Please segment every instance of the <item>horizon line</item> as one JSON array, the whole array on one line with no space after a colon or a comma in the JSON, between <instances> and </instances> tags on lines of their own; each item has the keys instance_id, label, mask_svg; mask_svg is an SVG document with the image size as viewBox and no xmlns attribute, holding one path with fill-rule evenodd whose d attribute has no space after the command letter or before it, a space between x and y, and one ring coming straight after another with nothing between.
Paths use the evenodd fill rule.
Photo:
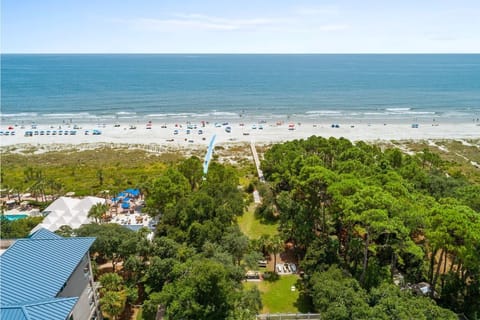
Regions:
<instances>
[{"instance_id":1,"label":"horizon line","mask_svg":"<svg viewBox=\"0 0 480 320\"><path fill-rule=\"evenodd\" d=\"M61 55L185 55L189 54L198 55L445 55L476 54L480 54L480 52L0 52L0 55L52 55L56 54Z\"/></svg>"}]
</instances>

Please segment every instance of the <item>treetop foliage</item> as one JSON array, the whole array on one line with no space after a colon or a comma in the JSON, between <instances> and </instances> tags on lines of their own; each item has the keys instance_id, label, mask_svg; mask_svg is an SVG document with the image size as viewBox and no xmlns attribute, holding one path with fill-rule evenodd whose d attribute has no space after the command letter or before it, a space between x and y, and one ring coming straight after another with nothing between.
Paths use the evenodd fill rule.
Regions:
<instances>
[{"instance_id":1,"label":"treetop foliage","mask_svg":"<svg viewBox=\"0 0 480 320\"><path fill-rule=\"evenodd\" d=\"M265 154L262 169L272 192L267 200L277 208L282 236L294 245L305 273L305 294L313 299L314 308L330 319L373 318L391 318L390 302L399 298L398 318L411 318L414 311L423 319L451 318L452 314L436 306L429 298L419 299L389 287L383 283L393 283L393 274L402 273L405 283L427 282L431 287L430 295L441 305L471 316L480 312L480 304L471 305L464 302L480 298L480 215L478 211L478 186L469 184L461 174L450 176L444 171L445 165L437 155L425 150L413 156L407 155L395 148L382 151L379 147L361 142L353 143L344 139L311 137L272 146ZM386 297L373 303L369 295L378 295L380 288L387 290ZM337 264L336 270L328 268Z\"/></svg>"}]
</instances>

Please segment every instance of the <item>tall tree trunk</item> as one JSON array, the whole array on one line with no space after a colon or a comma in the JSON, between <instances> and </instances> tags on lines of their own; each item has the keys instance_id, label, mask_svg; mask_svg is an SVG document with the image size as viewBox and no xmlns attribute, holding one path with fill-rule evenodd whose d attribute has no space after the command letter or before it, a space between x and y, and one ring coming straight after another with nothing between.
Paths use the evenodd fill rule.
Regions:
<instances>
[{"instance_id":1,"label":"tall tree trunk","mask_svg":"<svg viewBox=\"0 0 480 320\"><path fill-rule=\"evenodd\" d=\"M439 257L435 274L433 278L433 282L431 284L431 290L430 295L433 299L434 295L435 289L438 278L440 271L443 258L445 251L444 249L441 249L440 257Z\"/></svg>"},{"instance_id":2,"label":"tall tree trunk","mask_svg":"<svg viewBox=\"0 0 480 320\"><path fill-rule=\"evenodd\" d=\"M469 269L468 269L464 267L462 273L462 282L465 283L466 283L469 273L470 275Z\"/></svg>"},{"instance_id":3,"label":"tall tree trunk","mask_svg":"<svg viewBox=\"0 0 480 320\"><path fill-rule=\"evenodd\" d=\"M438 251L438 249L436 249L431 252L430 262L428 278L430 284L432 284L433 283L434 271L435 260L435 256Z\"/></svg>"},{"instance_id":4,"label":"tall tree trunk","mask_svg":"<svg viewBox=\"0 0 480 320\"><path fill-rule=\"evenodd\" d=\"M321 203L322 213L322 232L324 237L327 238L326 229L326 220L325 207L324 202Z\"/></svg>"},{"instance_id":5,"label":"tall tree trunk","mask_svg":"<svg viewBox=\"0 0 480 320\"><path fill-rule=\"evenodd\" d=\"M274 266L273 264L274 273L278 272L276 270L276 253L272 254L274 255Z\"/></svg>"},{"instance_id":6,"label":"tall tree trunk","mask_svg":"<svg viewBox=\"0 0 480 320\"><path fill-rule=\"evenodd\" d=\"M346 267L349 267L350 261L348 251L349 253L349 248L350 234L347 229L346 233L347 232L344 243L344 252L343 257L344 263ZM340 239L342 239L342 230L343 230L342 228L338 237Z\"/></svg>"},{"instance_id":7,"label":"tall tree trunk","mask_svg":"<svg viewBox=\"0 0 480 320\"><path fill-rule=\"evenodd\" d=\"M366 272L366 271L368 267L368 250L370 238L369 236L369 232L367 232L366 235L364 251L363 268L362 273L360 278L360 282L363 286L365 280Z\"/></svg>"},{"instance_id":8,"label":"tall tree trunk","mask_svg":"<svg viewBox=\"0 0 480 320\"><path fill-rule=\"evenodd\" d=\"M460 262L457 267L456 274L457 274L457 278L461 278L461 274L462 266L463 268L462 262Z\"/></svg>"},{"instance_id":9,"label":"tall tree trunk","mask_svg":"<svg viewBox=\"0 0 480 320\"><path fill-rule=\"evenodd\" d=\"M396 266L397 256L395 250L392 249L392 254L391 271L391 275L393 276Z\"/></svg>"},{"instance_id":10,"label":"tall tree trunk","mask_svg":"<svg viewBox=\"0 0 480 320\"><path fill-rule=\"evenodd\" d=\"M453 253L453 257L451 263L451 265L449 269L449 273L452 272L455 265L457 261L457 257L455 253Z\"/></svg>"},{"instance_id":11,"label":"tall tree trunk","mask_svg":"<svg viewBox=\"0 0 480 320\"><path fill-rule=\"evenodd\" d=\"M443 275L447 274L446 273L448 258L448 250L445 250L444 256L443 269ZM442 277L441 280L441 289L443 290L445 282L445 277Z\"/></svg>"}]
</instances>

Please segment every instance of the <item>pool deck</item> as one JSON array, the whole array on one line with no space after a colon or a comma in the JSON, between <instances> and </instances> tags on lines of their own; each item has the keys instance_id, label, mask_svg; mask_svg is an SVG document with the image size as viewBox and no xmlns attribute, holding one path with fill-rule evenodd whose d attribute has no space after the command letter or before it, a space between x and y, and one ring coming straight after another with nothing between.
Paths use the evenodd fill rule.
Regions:
<instances>
[{"instance_id":1,"label":"pool deck","mask_svg":"<svg viewBox=\"0 0 480 320\"><path fill-rule=\"evenodd\" d=\"M41 216L39 209L22 210L18 209L12 209L3 212L3 215L10 216L19 216L24 215L33 217L36 216Z\"/></svg>"}]
</instances>

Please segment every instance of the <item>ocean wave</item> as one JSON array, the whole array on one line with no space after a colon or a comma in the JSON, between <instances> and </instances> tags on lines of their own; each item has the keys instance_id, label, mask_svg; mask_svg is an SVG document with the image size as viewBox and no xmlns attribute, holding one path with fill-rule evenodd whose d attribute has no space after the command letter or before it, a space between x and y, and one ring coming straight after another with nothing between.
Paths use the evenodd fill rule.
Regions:
<instances>
[{"instance_id":1,"label":"ocean wave","mask_svg":"<svg viewBox=\"0 0 480 320\"><path fill-rule=\"evenodd\" d=\"M400 116L404 116L419 115L417 116L424 115L433 115L438 114L434 111L408 111L398 112L386 111L380 112L382 111L377 111L375 112L364 112L363 115L370 116L368 115L375 116L393 116L391 115Z\"/></svg>"},{"instance_id":2,"label":"ocean wave","mask_svg":"<svg viewBox=\"0 0 480 320\"><path fill-rule=\"evenodd\" d=\"M112 115L107 115L101 114L103 115L94 116L100 119L114 119L117 117Z\"/></svg>"},{"instance_id":3,"label":"ocean wave","mask_svg":"<svg viewBox=\"0 0 480 320\"><path fill-rule=\"evenodd\" d=\"M149 118L160 118L167 117L167 114L159 113L161 114L148 114L144 117Z\"/></svg>"},{"instance_id":4,"label":"ocean wave","mask_svg":"<svg viewBox=\"0 0 480 320\"><path fill-rule=\"evenodd\" d=\"M388 112L385 114L389 114L406 115L433 115L437 113L433 111L406 111L404 112L399 113L393 112Z\"/></svg>"},{"instance_id":5,"label":"ocean wave","mask_svg":"<svg viewBox=\"0 0 480 320\"><path fill-rule=\"evenodd\" d=\"M127 116L129 115L127 115L124 116L116 117L118 119L135 119L139 117L135 115Z\"/></svg>"},{"instance_id":6,"label":"ocean wave","mask_svg":"<svg viewBox=\"0 0 480 320\"><path fill-rule=\"evenodd\" d=\"M57 113L41 114L41 117L48 118L80 118L78 117L85 118L97 118L97 116L95 115L93 115L87 112L81 112L79 113Z\"/></svg>"},{"instance_id":7,"label":"ocean wave","mask_svg":"<svg viewBox=\"0 0 480 320\"><path fill-rule=\"evenodd\" d=\"M123 111L119 111L121 112L116 112L116 115L134 115L137 113L135 112L131 112Z\"/></svg>"},{"instance_id":8,"label":"ocean wave","mask_svg":"<svg viewBox=\"0 0 480 320\"><path fill-rule=\"evenodd\" d=\"M341 111L331 110L311 110L313 111L309 111L305 112L306 114L313 115L337 115L342 113Z\"/></svg>"},{"instance_id":9,"label":"ocean wave","mask_svg":"<svg viewBox=\"0 0 480 320\"><path fill-rule=\"evenodd\" d=\"M154 114L148 114L144 116L147 118L177 118L194 117L198 114L195 113L158 113Z\"/></svg>"},{"instance_id":10,"label":"ocean wave","mask_svg":"<svg viewBox=\"0 0 480 320\"><path fill-rule=\"evenodd\" d=\"M9 113L3 114L5 113L0 113L0 117L4 118L8 118L25 117L37 117L38 115L38 113L31 112L33 113L27 112L23 112L19 113Z\"/></svg>"},{"instance_id":11,"label":"ocean wave","mask_svg":"<svg viewBox=\"0 0 480 320\"><path fill-rule=\"evenodd\" d=\"M362 114L367 115L375 115L373 116L384 115L382 116L389 114L385 112L365 112Z\"/></svg>"},{"instance_id":12,"label":"ocean wave","mask_svg":"<svg viewBox=\"0 0 480 320\"><path fill-rule=\"evenodd\" d=\"M409 111L412 109L408 107L393 107L391 108L385 108L386 111L397 112L401 113L404 112Z\"/></svg>"},{"instance_id":13,"label":"ocean wave","mask_svg":"<svg viewBox=\"0 0 480 320\"><path fill-rule=\"evenodd\" d=\"M228 112L214 111L210 113L210 115L217 116L225 116L227 117L232 116L236 116L234 117L238 116L238 113L230 112Z\"/></svg>"}]
</instances>

